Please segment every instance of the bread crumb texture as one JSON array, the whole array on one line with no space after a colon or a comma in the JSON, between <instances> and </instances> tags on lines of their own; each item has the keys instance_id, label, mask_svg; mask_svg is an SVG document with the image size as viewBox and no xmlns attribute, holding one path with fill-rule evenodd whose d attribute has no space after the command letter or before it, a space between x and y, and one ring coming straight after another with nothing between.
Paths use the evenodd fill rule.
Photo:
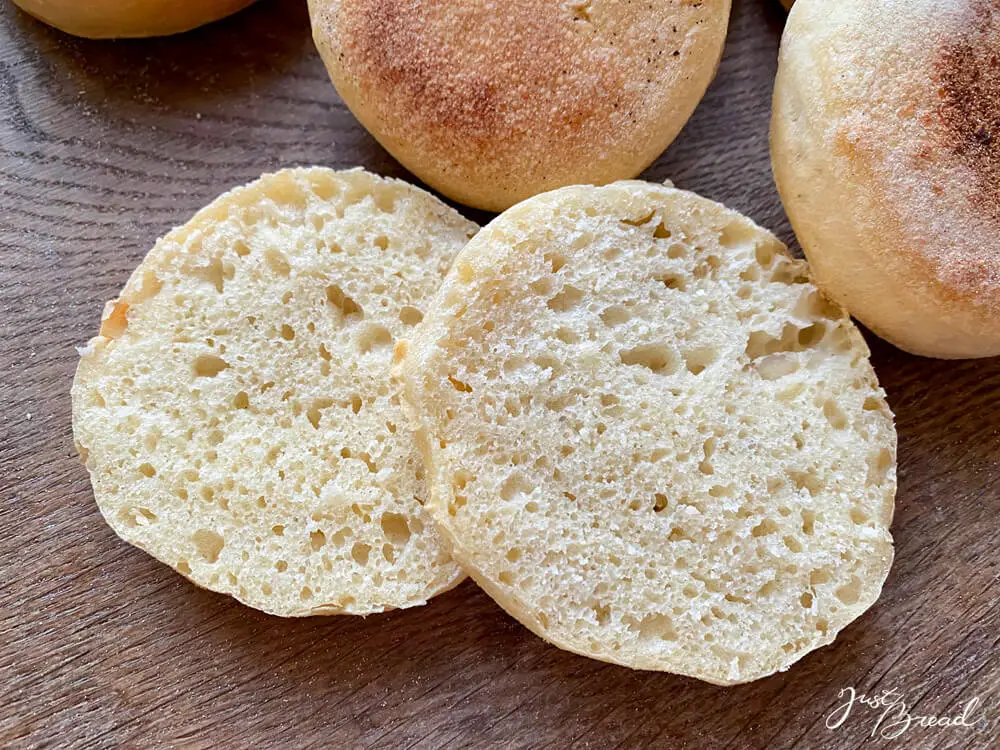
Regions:
<instances>
[{"instance_id":1,"label":"bread crumb texture","mask_svg":"<svg viewBox=\"0 0 1000 750\"><path fill-rule=\"evenodd\" d=\"M357 170L342 172L313 168L282 171L227 193L159 242L132 275L119 298L107 304L99 335L83 350L73 390L74 438L90 472L97 504L116 533L206 588L231 595L253 607L284 616L344 613L362 614L424 603L427 598L456 584L462 575L423 516L424 481L421 461L388 378L393 342L418 322L453 257L478 228L422 190Z\"/></svg>"},{"instance_id":2,"label":"bread crumb texture","mask_svg":"<svg viewBox=\"0 0 1000 750\"><path fill-rule=\"evenodd\" d=\"M621 182L603 188L569 187L528 200L495 220L459 255L423 324L404 350L396 373L405 381L404 404L429 465L430 513L470 574L516 618L553 643L577 653L629 666L675 672L722 684L748 681L782 669L825 643L875 601L891 564L896 439L892 416L869 362L864 339L843 311L826 300L810 280L805 263L792 259L777 239L742 216L691 193L640 182Z\"/></svg>"}]
</instances>

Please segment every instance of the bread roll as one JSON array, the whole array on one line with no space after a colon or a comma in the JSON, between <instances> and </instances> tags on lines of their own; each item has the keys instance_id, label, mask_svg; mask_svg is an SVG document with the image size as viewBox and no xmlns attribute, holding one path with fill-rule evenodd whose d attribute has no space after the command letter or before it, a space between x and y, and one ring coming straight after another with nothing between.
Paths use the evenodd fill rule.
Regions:
<instances>
[{"instance_id":1,"label":"bread roll","mask_svg":"<svg viewBox=\"0 0 1000 750\"><path fill-rule=\"evenodd\" d=\"M251 4L255 0L14 0L15 4L36 18L69 34L90 38L150 37L179 33L225 17Z\"/></svg>"},{"instance_id":2,"label":"bread roll","mask_svg":"<svg viewBox=\"0 0 1000 750\"><path fill-rule=\"evenodd\" d=\"M1000 250L1000 66L1000 4L975 0L942 3L928 0L843 1L799 0L791 12L783 38L774 99L772 155L779 192L819 285L873 331L908 352L945 359L1000 355Z\"/></svg>"},{"instance_id":3,"label":"bread roll","mask_svg":"<svg viewBox=\"0 0 1000 750\"><path fill-rule=\"evenodd\" d=\"M314 37L338 92L360 121L390 153L427 184L454 200L483 209L501 210L529 196L570 183L604 183L637 175L672 142L702 97L721 59L731 0L616 2L609 0L511 0L500 4L481 0L309 0Z\"/></svg>"},{"instance_id":4,"label":"bread roll","mask_svg":"<svg viewBox=\"0 0 1000 750\"><path fill-rule=\"evenodd\" d=\"M420 604L463 578L420 508L425 492L422 464L388 378L393 341L415 324L453 257L477 227L424 191L362 172L315 168L282 171L225 194L159 242L132 275L118 299L107 304L99 334L83 351L72 390L74 439L87 465L100 511L117 534L204 587L233 596L247 605L278 615L361 614Z\"/></svg>"},{"instance_id":5,"label":"bread roll","mask_svg":"<svg viewBox=\"0 0 1000 750\"><path fill-rule=\"evenodd\" d=\"M723 685L752 680L784 668L826 643L877 599L893 558L890 530L895 486L895 429L861 335L841 309L827 301L809 280L805 264L789 257L778 239L738 214L691 193L635 181L603 187L569 187L528 200L497 218L461 252L417 333L397 346L398 376L405 380L404 405L424 454L431 495L426 507L469 574L515 618L557 646L588 656L636 668L670 671Z\"/></svg>"}]
</instances>

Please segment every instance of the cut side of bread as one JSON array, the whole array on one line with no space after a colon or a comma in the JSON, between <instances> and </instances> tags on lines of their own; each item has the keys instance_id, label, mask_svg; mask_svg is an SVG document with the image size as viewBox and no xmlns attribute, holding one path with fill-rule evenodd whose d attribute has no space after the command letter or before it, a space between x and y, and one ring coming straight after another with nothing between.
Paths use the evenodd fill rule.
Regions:
<instances>
[{"instance_id":1,"label":"cut side of bread","mask_svg":"<svg viewBox=\"0 0 1000 750\"><path fill-rule=\"evenodd\" d=\"M396 347L397 375L404 383L404 405L425 454L430 494L426 507L467 572L514 617L553 644L584 655L636 668L670 671L721 684L746 682L786 668L811 650L828 643L877 599L891 564L896 441L893 418L868 360L868 347L850 319L811 283L805 263L793 259L774 236L733 211L691 193L641 182L621 182L605 187L568 187L527 200L497 218L462 250L418 331Z\"/></svg>"},{"instance_id":2,"label":"cut side of bread","mask_svg":"<svg viewBox=\"0 0 1000 750\"><path fill-rule=\"evenodd\" d=\"M453 258L478 228L422 189L362 172L313 168L282 171L227 193L157 243L104 314L100 332L83 350L72 392L75 442L89 469L97 503L114 532L204 587L231 595L250 606L282 616L375 612L420 604L463 578L421 510L425 489L421 460L388 377L393 343L418 323Z\"/></svg>"}]
</instances>

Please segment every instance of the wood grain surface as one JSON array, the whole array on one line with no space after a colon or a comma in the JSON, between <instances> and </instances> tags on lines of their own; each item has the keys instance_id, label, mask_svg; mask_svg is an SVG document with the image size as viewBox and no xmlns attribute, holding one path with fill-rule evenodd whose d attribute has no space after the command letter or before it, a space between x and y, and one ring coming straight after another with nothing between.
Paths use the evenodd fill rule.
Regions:
<instances>
[{"instance_id":1,"label":"wood grain surface","mask_svg":"<svg viewBox=\"0 0 1000 750\"><path fill-rule=\"evenodd\" d=\"M197 589L153 559L119 541L101 519L71 440L69 389L79 346L96 331L103 301L114 296L156 238L229 187L281 166L314 163L406 176L353 119L337 97L314 50L303 2L272 0L213 26L175 38L137 42L87 42L48 29L3 2L0 6L0 694L0 747L382 747L945 748L1000 748L1000 361L942 362L908 356L869 336L876 368L899 420L900 481L894 533L898 557L880 602L831 645L808 656L786 673L744 686L724 689L665 674L634 672L562 652L533 637L468 582L416 612L286 621L250 610L225 597ZM736 0L728 48L718 78L677 143L646 173L727 203L792 241L770 174L767 138L770 93L783 14L776 0ZM837 730L825 725L847 686L871 693L895 689L913 714L949 714L978 697L975 728L912 728L895 740L870 736L879 712L858 706Z\"/></svg>"}]
</instances>

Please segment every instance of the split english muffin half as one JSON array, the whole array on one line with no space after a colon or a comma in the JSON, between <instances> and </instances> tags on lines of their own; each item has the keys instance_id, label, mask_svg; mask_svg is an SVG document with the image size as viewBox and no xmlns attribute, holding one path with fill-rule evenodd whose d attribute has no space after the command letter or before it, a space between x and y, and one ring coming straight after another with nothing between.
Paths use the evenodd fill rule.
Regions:
<instances>
[{"instance_id":1,"label":"split english muffin half","mask_svg":"<svg viewBox=\"0 0 1000 750\"><path fill-rule=\"evenodd\" d=\"M454 256L478 228L423 190L362 172L312 168L284 170L227 193L160 240L105 310L99 334L83 350L72 391L74 438L89 471L97 504L113 531L201 586L231 595L248 605L277 615L360 614L416 605L455 585L463 576L421 510L425 489L421 460L388 377L393 343L418 323Z\"/></svg>"},{"instance_id":2,"label":"split english muffin half","mask_svg":"<svg viewBox=\"0 0 1000 750\"><path fill-rule=\"evenodd\" d=\"M790 257L777 238L731 210L688 192L641 182L621 182L604 187L570 187L537 196L507 211L480 232L459 255L420 327L396 348L396 375L404 382L403 403L424 455L430 494L426 507L458 561L501 606L540 636L569 651L635 668L663 670L722 684L746 682L784 669L834 636L876 601L891 564L896 439L892 416L869 362L867 345L844 311L825 298L810 280L805 264Z\"/></svg>"}]
</instances>

